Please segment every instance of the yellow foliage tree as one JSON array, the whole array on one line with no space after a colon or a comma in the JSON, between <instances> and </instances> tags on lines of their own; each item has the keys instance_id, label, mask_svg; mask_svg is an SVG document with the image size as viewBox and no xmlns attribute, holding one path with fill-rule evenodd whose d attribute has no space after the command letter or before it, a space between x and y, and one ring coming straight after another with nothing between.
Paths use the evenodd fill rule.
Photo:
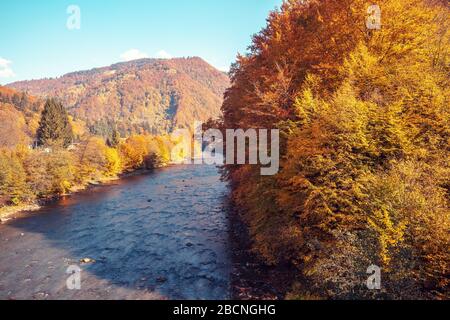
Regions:
<instances>
[{"instance_id":1,"label":"yellow foliage tree","mask_svg":"<svg viewBox=\"0 0 450 320\"><path fill-rule=\"evenodd\" d=\"M103 174L108 171L108 166L109 164L106 157L107 147L103 139L98 137L89 137L80 143L75 151L76 163L76 175L78 183L82 184L89 181L101 179Z\"/></svg>"},{"instance_id":2,"label":"yellow foliage tree","mask_svg":"<svg viewBox=\"0 0 450 320\"><path fill-rule=\"evenodd\" d=\"M122 165L118 150L114 148L107 147L105 150L105 155L107 162L106 170L106 174L109 176L115 176L120 173L122 169Z\"/></svg>"},{"instance_id":3,"label":"yellow foliage tree","mask_svg":"<svg viewBox=\"0 0 450 320\"><path fill-rule=\"evenodd\" d=\"M29 199L30 191L26 183L26 174L21 161L14 151L2 149L4 150L0 150L0 206L10 204L17 205L26 200Z\"/></svg>"},{"instance_id":4,"label":"yellow foliage tree","mask_svg":"<svg viewBox=\"0 0 450 320\"><path fill-rule=\"evenodd\" d=\"M120 154L122 158L123 164L125 169L130 170L138 169L144 167L144 161L149 154L150 141L150 137L142 135L133 135L124 142L119 145Z\"/></svg>"}]
</instances>

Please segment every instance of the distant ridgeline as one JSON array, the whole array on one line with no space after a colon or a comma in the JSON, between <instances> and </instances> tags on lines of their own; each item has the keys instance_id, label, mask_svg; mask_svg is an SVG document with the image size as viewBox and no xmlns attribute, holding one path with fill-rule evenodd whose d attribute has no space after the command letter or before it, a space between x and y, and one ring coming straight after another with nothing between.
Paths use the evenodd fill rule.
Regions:
<instances>
[{"instance_id":1,"label":"distant ridgeline","mask_svg":"<svg viewBox=\"0 0 450 320\"><path fill-rule=\"evenodd\" d=\"M150 134L157 135L169 132L176 128L192 128L194 120L206 122L210 118L217 119L221 114L220 110L225 90L229 85L229 79L226 74L217 70L199 57L166 60L160 59L143 59L85 71L71 73L58 78L16 82L1 90L11 93L15 100L12 104L22 110L21 93L15 95L9 88L28 93L41 98L55 97L60 99L78 126L94 134L106 137L111 135L115 127L124 138L133 134ZM34 105L33 110L39 109Z\"/></svg>"}]
</instances>

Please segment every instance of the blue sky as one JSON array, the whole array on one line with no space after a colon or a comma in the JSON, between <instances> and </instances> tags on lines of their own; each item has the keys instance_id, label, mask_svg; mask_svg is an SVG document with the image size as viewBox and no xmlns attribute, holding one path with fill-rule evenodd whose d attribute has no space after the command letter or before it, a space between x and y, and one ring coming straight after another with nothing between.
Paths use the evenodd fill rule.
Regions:
<instances>
[{"instance_id":1,"label":"blue sky","mask_svg":"<svg viewBox=\"0 0 450 320\"><path fill-rule=\"evenodd\" d=\"M0 2L0 85L20 80L59 76L69 72L104 66L136 57L165 57L200 56L219 69L226 70L236 57L237 52L244 53L251 42L251 36L263 27L269 11L282 4L282 0L71 0L44 0L40 1L17 0ZM70 5L78 6L81 14L80 29L67 29L67 20L72 15L66 12Z\"/></svg>"}]
</instances>

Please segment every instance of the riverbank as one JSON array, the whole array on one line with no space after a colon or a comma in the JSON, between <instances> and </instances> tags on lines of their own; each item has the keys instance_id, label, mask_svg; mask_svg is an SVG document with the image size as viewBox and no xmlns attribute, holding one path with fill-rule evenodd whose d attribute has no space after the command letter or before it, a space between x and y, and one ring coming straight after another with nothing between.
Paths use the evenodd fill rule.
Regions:
<instances>
[{"instance_id":1,"label":"riverbank","mask_svg":"<svg viewBox=\"0 0 450 320\"><path fill-rule=\"evenodd\" d=\"M294 284L296 271L292 266L282 265L270 266L263 262L252 249L252 241L248 232L248 228L242 220L236 207L229 205L229 222L230 228L229 233L232 259L231 284L231 299L236 300L283 300L287 298Z\"/></svg>"},{"instance_id":2,"label":"riverbank","mask_svg":"<svg viewBox=\"0 0 450 320\"><path fill-rule=\"evenodd\" d=\"M104 177L91 181L86 184L82 185L76 185L72 187L68 193L59 195L55 195L51 197L43 199L38 199L32 202L28 203L21 204L16 206L6 206L0 208L0 223L5 223L16 218L20 213L27 212L31 213L37 211L43 207L47 205L55 202L64 197L70 196L87 190L92 187L97 186L106 185L109 183L125 178L140 175L154 171L152 170L144 169L140 169L129 172L120 174L114 177ZM159 168L170 166L168 165L162 166Z\"/></svg>"},{"instance_id":3,"label":"riverbank","mask_svg":"<svg viewBox=\"0 0 450 320\"><path fill-rule=\"evenodd\" d=\"M27 204L16 206L9 206L0 208L0 223L4 223L7 222L13 218L15 214L22 212L28 211L30 212L39 210L42 206L37 203L29 203L31 204Z\"/></svg>"}]
</instances>

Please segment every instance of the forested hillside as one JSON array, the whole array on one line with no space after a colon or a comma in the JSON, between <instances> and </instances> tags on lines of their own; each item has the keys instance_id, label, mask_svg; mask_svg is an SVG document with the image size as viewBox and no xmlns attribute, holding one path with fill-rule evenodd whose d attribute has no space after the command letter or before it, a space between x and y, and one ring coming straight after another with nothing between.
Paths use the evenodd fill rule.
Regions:
<instances>
[{"instance_id":1,"label":"forested hillside","mask_svg":"<svg viewBox=\"0 0 450 320\"><path fill-rule=\"evenodd\" d=\"M59 78L17 82L9 85L9 87L41 97L59 97L74 119L84 122L86 127L93 133L105 136L110 135L114 127L124 136L143 133L156 134L164 134L178 127L191 128L195 120L202 121L219 117L224 91L229 85L228 75L217 70L198 57L165 60L157 59L144 59L121 63L107 67L67 74Z\"/></svg>"},{"instance_id":2,"label":"forested hillside","mask_svg":"<svg viewBox=\"0 0 450 320\"><path fill-rule=\"evenodd\" d=\"M292 264L299 271L293 276L299 280L291 289L290 298L448 298L450 229L450 86L449 29L450 13L447 1L417 0L377 0L382 13L380 30L366 28L367 8L373 3L362 0L324 0L308 1L288 0L268 17L267 27L255 35L248 55L239 57L231 72L232 86L227 92L223 108L225 128L280 128L282 132L280 173L272 177L262 177L256 166L227 166L226 175L233 185L233 199L250 231L254 250L269 264ZM367 270L372 264L382 268L382 290L369 290L366 286Z\"/></svg>"},{"instance_id":3,"label":"forested hillside","mask_svg":"<svg viewBox=\"0 0 450 320\"><path fill-rule=\"evenodd\" d=\"M20 143L31 143L31 137L37 129L39 118L38 110L40 110L42 102L35 98L23 93L4 87L0 86L0 146L8 146L12 147Z\"/></svg>"},{"instance_id":4,"label":"forested hillside","mask_svg":"<svg viewBox=\"0 0 450 320\"><path fill-rule=\"evenodd\" d=\"M0 86L0 147L9 147L13 148L20 144L23 145L33 145L36 139L40 119L46 100L29 94L25 92L21 92L4 86ZM75 120L73 116L69 115L68 118L71 124L74 136L73 142L79 141L90 134L89 130L84 121L79 120ZM109 134L104 136L105 139L111 137L112 131Z\"/></svg>"}]
</instances>

